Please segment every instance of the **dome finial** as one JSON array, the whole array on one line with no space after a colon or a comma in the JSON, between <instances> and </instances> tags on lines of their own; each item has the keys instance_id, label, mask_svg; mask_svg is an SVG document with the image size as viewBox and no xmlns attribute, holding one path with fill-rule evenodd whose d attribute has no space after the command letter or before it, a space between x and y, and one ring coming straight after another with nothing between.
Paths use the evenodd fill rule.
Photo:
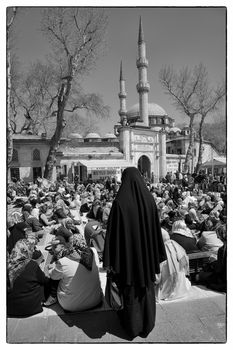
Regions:
<instances>
[{"instance_id":1,"label":"dome finial","mask_svg":"<svg viewBox=\"0 0 233 350\"><path fill-rule=\"evenodd\" d=\"M144 42L144 35L143 31L142 22L141 16L140 15L139 27L138 42L139 45L141 43Z\"/></svg>"}]
</instances>

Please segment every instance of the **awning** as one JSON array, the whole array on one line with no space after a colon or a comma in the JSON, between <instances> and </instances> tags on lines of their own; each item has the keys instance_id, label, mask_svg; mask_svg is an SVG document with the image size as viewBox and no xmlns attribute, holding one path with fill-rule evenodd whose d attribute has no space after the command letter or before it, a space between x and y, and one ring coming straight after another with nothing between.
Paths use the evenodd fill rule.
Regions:
<instances>
[{"instance_id":1,"label":"awning","mask_svg":"<svg viewBox=\"0 0 233 350\"><path fill-rule=\"evenodd\" d=\"M208 161L202 164L201 167L213 167L211 166L218 167L226 167L226 159L224 162L224 159L221 159L221 161L218 159L213 159L213 161Z\"/></svg>"},{"instance_id":2,"label":"awning","mask_svg":"<svg viewBox=\"0 0 233 350\"><path fill-rule=\"evenodd\" d=\"M91 160L82 160L78 161L75 165L82 165L87 167L87 170L94 170L118 169L125 169L125 168L134 166L134 165L123 159L108 159L106 160L102 159L96 160L98 159L93 159Z\"/></svg>"}]
</instances>

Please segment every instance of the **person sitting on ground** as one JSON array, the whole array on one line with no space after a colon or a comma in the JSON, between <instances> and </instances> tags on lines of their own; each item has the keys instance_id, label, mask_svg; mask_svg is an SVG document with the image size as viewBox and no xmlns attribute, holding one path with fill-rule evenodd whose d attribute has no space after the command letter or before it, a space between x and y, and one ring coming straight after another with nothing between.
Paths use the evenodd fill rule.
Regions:
<instances>
[{"instance_id":1,"label":"person sitting on ground","mask_svg":"<svg viewBox=\"0 0 233 350\"><path fill-rule=\"evenodd\" d=\"M212 253L212 260L217 260L217 255L219 248L223 246L223 242L218 236L216 232L217 231L211 230L213 231L203 231L197 243L198 248L203 251L208 251Z\"/></svg>"},{"instance_id":2,"label":"person sitting on ground","mask_svg":"<svg viewBox=\"0 0 233 350\"><path fill-rule=\"evenodd\" d=\"M112 202L108 201L108 203L107 201L104 207L102 217L102 221L105 228L107 225L108 219L112 205Z\"/></svg>"},{"instance_id":3,"label":"person sitting on ground","mask_svg":"<svg viewBox=\"0 0 233 350\"><path fill-rule=\"evenodd\" d=\"M69 213L69 209L62 198L60 193L57 193L55 197L54 214L54 218L58 224L58 220L61 219L65 218L67 217Z\"/></svg>"},{"instance_id":4,"label":"person sitting on ground","mask_svg":"<svg viewBox=\"0 0 233 350\"><path fill-rule=\"evenodd\" d=\"M101 206L101 202L100 200L96 198L93 202L91 209L87 215L87 218L92 220L96 220L100 222L102 222L102 220L103 210Z\"/></svg>"},{"instance_id":5,"label":"person sitting on ground","mask_svg":"<svg viewBox=\"0 0 233 350\"><path fill-rule=\"evenodd\" d=\"M227 268L227 248L226 237L225 235L224 244L218 250L217 256L217 260L211 262L207 265L204 268L197 276L196 274L196 283L203 285L210 289L221 292L226 292L227 290L227 274L226 270Z\"/></svg>"},{"instance_id":6,"label":"person sitting on ground","mask_svg":"<svg viewBox=\"0 0 233 350\"><path fill-rule=\"evenodd\" d=\"M188 207L188 213L193 223L199 224L198 223L200 222L197 212L197 203L193 201L194 202L189 202Z\"/></svg>"},{"instance_id":7,"label":"person sitting on ground","mask_svg":"<svg viewBox=\"0 0 233 350\"><path fill-rule=\"evenodd\" d=\"M80 195L76 192L73 197L73 199L70 203L70 211L71 213L78 222L79 220L79 224L81 224L81 219L80 212L81 204Z\"/></svg>"},{"instance_id":8,"label":"person sitting on ground","mask_svg":"<svg viewBox=\"0 0 233 350\"><path fill-rule=\"evenodd\" d=\"M32 198L30 201L30 203L32 207L31 215L37 218L38 221L39 219L39 213L40 211L38 207L38 200L36 198Z\"/></svg>"},{"instance_id":9,"label":"person sitting on ground","mask_svg":"<svg viewBox=\"0 0 233 350\"><path fill-rule=\"evenodd\" d=\"M70 218L66 218L61 221L61 228L58 228L56 236L57 235L61 235L62 231L63 233L65 228L68 232L64 235L69 237L69 242L74 246L78 245L87 246L84 236L80 233L79 229L74 224L73 220Z\"/></svg>"},{"instance_id":10,"label":"person sitting on ground","mask_svg":"<svg viewBox=\"0 0 233 350\"><path fill-rule=\"evenodd\" d=\"M24 239L20 239L15 245L11 252L7 265L8 288L7 295L7 316L17 316L21 317L34 315L43 311L42 307L42 303L44 299L44 289L48 281L48 279L40 268L37 262L33 260L33 254L35 245L31 241Z\"/></svg>"},{"instance_id":11,"label":"person sitting on ground","mask_svg":"<svg viewBox=\"0 0 233 350\"><path fill-rule=\"evenodd\" d=\"M214 204L211 200L211 198L208 194L205 198L205 202L203 206L202 204L202 214L206 214L209 215L210 213L214 208Z\"/></svg>"},{"instance_id":12,"label":"person sitting on ground","mask_svg":"<svg viewBox=\"0 0 233 350\"><path fill-rule=\"evenodd\" d=\"M42 225L36 217L32 216L31 211L32 211L32 207L31 204L25 204L22 210L23 216L24 221L31 227L33 232L36 232L36 236L39 238L42 238L44 234L43 228Z\"/></svg>"},{"instance_id":13,"label":"person sitting on ground","mask_svg":"<svg viewBox=\"0 0 233 350\"><path fill-rule=\"evenodd\" d=\"M91 220L86 225L84 229L84 235L86 243L88 247L94 247L96 250L98 254L100 260L102 261L104 248L105 240L105 236L106 230L102 228L99 221Z\"/></svg>"},{"instance_id":14,"label":"person sitting on ground","mask_svg":"<svg viewBox=\"0 0 233 350\"><path fill-rule=\"evenodd\" d=\"M50 220L50 216L45 215L47 214L48 205L45 203L40 206L40 212L39 216L40 222L41 222L43 226L50 226L56 224L56 221L54 220Z\"/></svg>"},{"instance_id":15,"label":"person sitting on ground","mask_svg":"<svg viewBox=\"0 0 233 350\"><path fill-rule=\"evenodd\" d=\"M27 238L26 237L26 229L30 227L27 223L23 222L15 224L10 232L10 234L8 238L7 239L7 250L9 254L10 254L15 245L19 240Z\"/></svg>"},{"instance_id":16,"label":"person sitting on ground","mask_svg":"<svg viewBox=\"0 0 233 350\"><path fill-rule=\"evenodd\" d=\"M88 197L88 193L87 192L83 192L80 196L81 203L80 210L80 214L82 217L83 213L88 213L90 210Z\"/></svg>"},{"instance_id":17,"label":"person sitting on ground","mask_svg":"<svg viewBox=\"0 0 233 350\"><path fill-rule=\"evenodd\" d=\"M171 239L167 231L162 228L162 235L166 251L167 259L160 264L160 273L161 274L157 275L155 290L156 300L172 300L180 298L186 296L191 286L189 279L185 276L189 274L189 260L187 255L185 251L178 243Z\"/></svg>"},{"instance_id":18,"label":"person sitting on ground","mask_svg":"<svg viewBox=\"0 0 233 350\"><path fill-rule=\"evenodd\" d=\"M48 271L51 279L55 280L59 280L57 291L57 299L62 308L66 311L84 311L98 306L103 301L103 295L100 283L98 267L99 262L97 253L94 248L93 251L91 268L87 269L82 262L80 254L75 250L69 247L63 237L57 236L55 240L52 243L53 251L57 262L50 266Z\"/></svg>"},{"instance_id":19,"label":"person sitting on ground","mask_svg":"<svg viewBox=\"0 0 233 350\"><path fill-rule=\"evenodd\" d=\"M171 239L175 241L182 246L185 250L187 254L190 253L194 252L199 251L199 249L197 245L197 241L195 237L193 235L190 230L185 223L184 220L178 220L173 223L171 235Z\"/></svg>"}]
</instances>

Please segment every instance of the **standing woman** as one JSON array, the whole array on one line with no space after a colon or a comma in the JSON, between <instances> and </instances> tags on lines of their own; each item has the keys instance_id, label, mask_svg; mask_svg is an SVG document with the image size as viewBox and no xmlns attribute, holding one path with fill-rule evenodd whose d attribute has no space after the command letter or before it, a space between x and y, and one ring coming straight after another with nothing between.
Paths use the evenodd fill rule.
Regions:
<instances>
[{"instance_id":1,"label":"standing woman","mask_svg":"<svg viewBox=\"0 0 233 350\"><path fill-rule=\"evenodd\" d=\"M166 255L156 205L153 197L146 186L137 168L131 167L125 169L122 175L122 184L113 203L108 222L105 244L103 266L114 274L114 279L123 295L124 308L119 313L120 320L130 337L140 336L144 338L152 331L155 323L155 314L156 310L154 285L155 277L160 271L160 263L166 259Z\"/></svg>"}]
</instances>

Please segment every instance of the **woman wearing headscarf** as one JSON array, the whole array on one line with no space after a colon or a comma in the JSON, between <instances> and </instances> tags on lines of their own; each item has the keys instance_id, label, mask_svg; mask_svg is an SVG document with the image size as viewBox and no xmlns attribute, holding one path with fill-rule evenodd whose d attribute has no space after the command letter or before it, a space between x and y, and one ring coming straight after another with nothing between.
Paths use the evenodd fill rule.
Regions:
<instances>
[{"instance_id":1,"label":"woman wearing headscarf","mask_svg":"<svg viewBox=\"0 0 233 350\"><path fill-rule=\"evenodd\" d=\"M185 276L189 274L189 260L187 255L184 249L176 242L170 239L168 232L162 228L162 234L166 251L167 260L162 262L160 266L161 272L156 283L156 287L155 292L157 300L172 300L183 297L187 294L191 286L190 280Z\"/></svg>"},{"instance_id":2,"label":"woman wearing headscarf","mask_svg":"<svg viewBox=\"0 0 233 350\"><path fill-rule=\"evenodd\" d=\"M43 312L42 303L44 299L44 288L48 281L48 279L40 268L37 262L32 259L35 245L32 240L20 239L15 245L10 254L7 266L8 287L7 296L7 314L10 316L28 316Z\"/></svg>"},{"instance_id":3,"label":"woman wearing headscarf","mask_svg":"<svg viewBox=\"0 0 233 350\"><path fill-rule=\"evenodd\" d=\"M171 235L171 239L175 241L184 248L187 254L199 251L199 249L197 245L197 240L194 236L191 231L187 226L184 220L178 220L173 223Z\"/></svg>"},{"instance_id":4,"label":"woman wearing headscarf","mask_svg":"<svg viewBox=\"0 0 233 350\"><path fill-rule=\"evenodd\" d=\"M84 236L80 233L78 228L74 225L73 220L70 218L64 218L66 219L62 219L61 224L62 225L61 228L58 228L57 233L57 235L62 235L62 232L66 231L66 230L68 231L67 234L65 234L63 235L69 237L69 241L72 245L77 246L75 245L82 246L86 246L86 242ZM63 229L65 228L65 230Z\"/></svg>"},{"instance_id":5,"label":"woman wearing headscarf","mask_svg":"<svg viewBox=\"0 0 233 350\"><path fill-rule=\"evenodd\" d=\"M103 296L99 278L98 264L99 264L98 256L95 249L89 249L91 254L87 257L84 251L75 249L67 244L65 240L62 236L58 236L51 242L55 259L55 263L49 267L49 274L52 280L59 281L57 289L57 299L64 310L69 311L83 311L95 307L101 303ZM53 304L51 303L46 306Z\"/></svg>"},{"instance_id":6,"label":"woman wearing headscarf","mask_svg":"<svg viewBox=\"0 0 233 350\"><path fill-rule=\"evenodd\" d=\"M129 336L133 338L137 336L146 337L150 333L154 326L155 322L155 295L154 288L155 274L160 273L160 263L167 258L161 233L160 224L154 199L145 184L138 169L131 167L125 169L122 175L122 183L120 188L113 203L109 217L105 242L103 266L113 273L114 279L123 296L124 308L118 312L121 321Z\"/></svg>"},{"instance_id":7,"label":"woman wearing headscarf","mask_svg":"<svg viewBox=\"0 0 233 350\"><path fill-rule=\"evenodd\" d=\"M49 214L48 216L47 213L48 207L47 203L44 203L40 206L39 219L43 226L50 226L56 224L56 221L54 220L50 220Z\"/></svg>"},{"instance_id":8,"label":"woman wearing headscarf","mask_svg":"<svg viewBox=\"0 0 233 350\"><path fill-rule=\"evenodd\" d=\"M27 238L26 237L26 229L30 227L29 225L24 222L22 222L14 225L7 240L7 250L9 253L10 254L15 245L19 240Z\"/></svg>"},{"instance_id":9,"label":"woman wearing headscarf","mask_svg":"<svg viewBox=\"0 0 233 350\"><path fill-rule=\"evenodd\" d=\"M31 204L25 204L22 210L23 216L24 221L31 227L33 232L36 232L36 236L39 238L42 238L45 232L43 230L42 224L40 223L38 219L31 214L32 210L32 208Z\"/></svg>"}]
</instances>

